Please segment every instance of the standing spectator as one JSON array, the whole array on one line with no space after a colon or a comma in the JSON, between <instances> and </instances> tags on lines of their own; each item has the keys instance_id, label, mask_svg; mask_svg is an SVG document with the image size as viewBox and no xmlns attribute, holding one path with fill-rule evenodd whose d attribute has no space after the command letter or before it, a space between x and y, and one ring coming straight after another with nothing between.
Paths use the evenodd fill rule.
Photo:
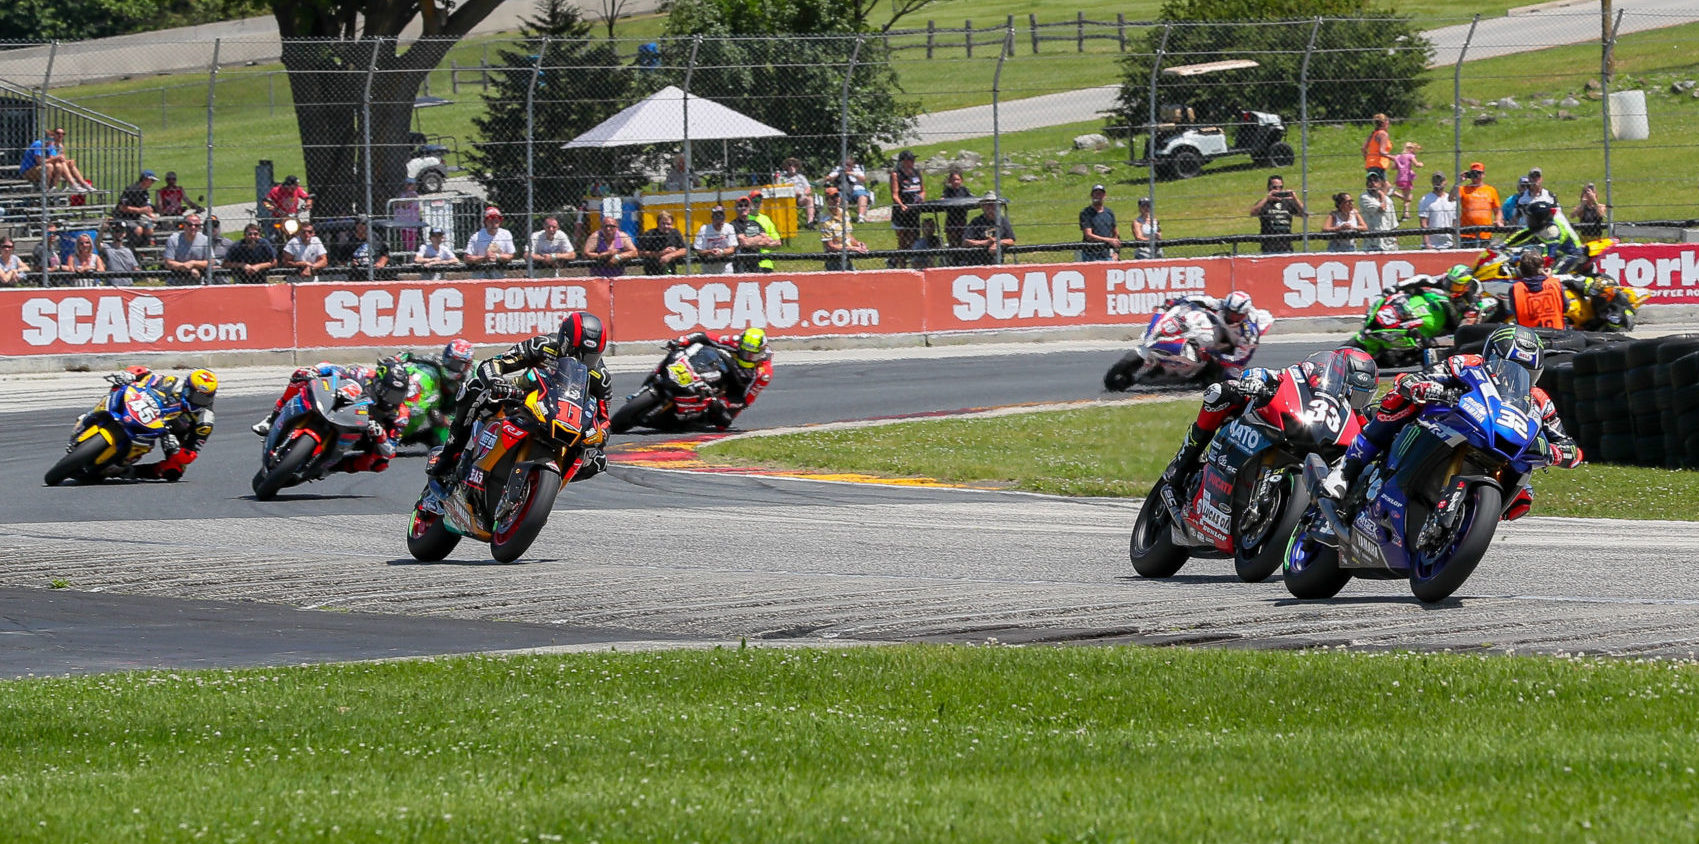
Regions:
<instances>
[{"instance_id":1,"label":"standing spectator","mask_svg":"<svg viewBox=\"0 0 1699 844\"><path fill-rule=\"evenodd\" d=\"M819 229L823 249L828 255L824 266L827 271L854 270L854 265L848 256L868 253L867 245L853 237L853 226L845 210L841 192L836 186L828 186L825 190L826 212L828 216Z\"/></svg>"},{"instance_id":2,"label":"standing spectator","mask_svg":"<svg viewBox=\"0 0 1699 844\"><path fill-rule=\"evenodd\" d=\"M1353 200L1349 193L1341 191L1333 195L1334 209L1328 216L1323 228L1325 232L1353 233L1362 231L1365 227L1364 221L1353 204ZM1357 250L1354 239L1346 237L1329 240L1328 252L1351 252Z\"/></svg>"},{"instance_id":3,"label":"standing spectator","mask_svg":"<svg viewBox=\"0 0 1699 844\"><path fill-rule=\"evenodd\" d=\"M244 227L243 238L226 252L222 266L232 273L232 281L236 283L266 283L266 272L277 266L277 255L271 243L264 239L260 224L251 222Z\"/></svg>"},{"instance_id":4,"label":"standing spectator","mask_svg":"<svg viewBox=\"0 0 1699 844\"><path fill-rule=\"evenodd\" d=\"M322 241L315 236L315 228L310 222L300 228L296 236L285 244L283 253L280 257L280 265L295 275L310 279L328 265L328 254Z\"/></svg>"},{"instance_id":5,"label":"standing spectator","mask_svg":"<svg viewBox=\"0 0 1699 844\"><path fill-rule=\"evenodd\" d=\"M585 257L593 262L590 271L591 275L602 277L618 277L625 275L627 262L637 257L637 249L631 238L619 228L619 219L604 214L600 230L585 240Z\"/></svg>"},{"instance_id":6,"label":"standing spectator","mask_svg":"<svg viewBox=\"0 0 1699 844\"><path fill-rule=\"evenodd\" d=\"M999 197L993 192L987 192L981 199L980 205L981 213L968 223L964 235L964 246L981 250L986 254L971 256L973 264L995 264L1000 262L1004 250L1015 245L1016 241L1012 225L1006 216L1001 214Z\"/></svg>"},{"instance_id":7,"label":"standing spectator","mask_svg":"<svg viewBox=\"0 0 1699 844\"><path fill-rule=\"evenodd\" d=\"M298 178L294 175L288 175L283 182L273 187L264 198L263 205L271 218L283 218L296 216L302 211L311 209L313 202L312 196L300 186Z\"/></svg>"},{"instance_id":8,"label":"standing spectator","mask_svg":"<svg viewBox=\"0 0 1699 844\"><path fill-rule=\"evenodd\" d=\"M1095 184L1090 191L1090 203L1080 211L1078 219L1084 245L1080 252L1080 260L1085 261L1109 261L1118 258L1118 251L1122 245L1114 212L1105 206L1106 188L1104 184Z\"/></svg>"},{"instance_id":9,"label":"standing spectator","mask_svg":"<svg viewBox=\"0 0 1699 844\"><path fill-rule=\"evenodd\" d=\"M445 233L443 229L434 227L429 230L427 242L421 245L414 255L416 264L431 271L428 275L430 280L443 280L443 270L457 268L462 265L452 247L445 242Z\"/></svg>"},{"instance_id":10,"label":"standing spectator","mask_svg":"<svg viewBox=\"0 0 1699 844\"><path fill-rule=\"evenodd\" d=\"M1544 187L1543 180L1543 172L1541 168L1535 167L1530 169L1527 176L1529 183L1529 197L1528 202L1542 201L1557 204L1555 196Z\"/></svg>"},{"instance_id":11,"label":"standing spectator","mask_svg":"<svg viewBox=\"0 0 1699 844\"><path fill-rule=\"evenodd\" d=\"M92 235L87 232L78 234L73 251L66 261L66 270L84 277L74 282L74 286L85 287L103 286L104 282L100 278L87 277L92 273L104 273L106 269L105 261L95 248Z\"/></svg>"},{"instance_id":12,"label":"standing spectator","mask_svg":"<svg viewBox=\"0 0 1699 844\"><path fill-rule=\"evenodd\" d=\"M559 269L577 258L577 254L569 237L561 228L557 217L552 216L545 218L543 228L532 235L530 244L533 266Z\"/></svg>"},{"instance_id":13,"label":"standing spectator","mask_svg":"<svg viewBox=\"0 0 1699 844\"><path fill-rule=\"evenodd\" d=\"M946 241L950 247L960 247L966 226L968 207L964 206L946 208L944 232ZM972 193L965 185L961 169L953 167L947 172L942 199L962 199L971 197Z\"/></svg>"},{"instance_id":14,"label":"standing spectator","mask_svg":"<svg viewBox=\"0 0 1699 844\"><path fill-rule=\"evenodd\" d=\"M123 229L114 227L109 229L109 240L103 249L103 255L108 272L116 274L138 272L142 269L134 252L125 242ZM112 286L131 286L135 283L133 277L121 275L108 280Z\"/></svg>"},{"instance_id":15,"label":"standing spectator","mask_svg":"<svg viewBox=\"0 0 1699 844\"><path fill-rule=\"evenodd\" d=\"M672 166L669 170L663 182L663 190L671 192L682 192L686 190L687 185L693 188L700 186L700 181L687 172L685 156L681 154L675 156Z\"/></svg>"},{"instance_id":16,"label":"standing spectator","mask_svg":"<svg viewBox=\"0 0 1699 844\"><path fill-rule=\"evenodd\" d=\"M1153 213L1153 200L1149 197L1141 197L1138 201L1139 216L1134 220L1135 259L1155 259L1163 257L1160 246L1160 226Z\"/></svg>"},{"instance_id":17,"label":"standing spectator","mask_svg":"<svg viewBox=\"0 0 1699 844\"><path fill-rule=\"evenodd\" d=\"M115 222L123 225L128 235L131 246L147 245L152 239L158 215L151 202L150 191L156 180L155 173L150 170L143 170L137 182L121 192L113 214Z\"/></svg>"},{"instance_id":18,"label":"standing spectator","mask_svg":"<svg viewBox=\"0 0 1699 844\"><path fill-rule=\"evenodd\" d=\"M155 208L161 216L172 217L182 216L184 212L186 195L184 189L177 184L177 174L173 171L168 171L165 175L165 185L158 190Z\"/></svg>"},{"instance_id":19,"label":"standing spectator","mask_svg":"<svg viewBox=\"0 0 1699 844\"><path fill-rule=\"evenodd\" d=\"M1366 189L1359 199L1360 218L1364 221L1364 231L1390 231L1396 229L1398 218L1393 206L1394 202L1387 190L1386 177L1370 173L1366 178ZM1363 252L1389 252L1398 250L1397 239L1392 237L1364 238Z\"/></svg>"},{"instance_id":20,"label":"standing spectator","mask_svg":"<svg viewBox=\"0 0 1699 844\"><path fill-rule=\"evenodd\" d=\"M1528 202L1530 180L1527 176L1519 177L1517 192L1504 200L1500 207L1500 216L1506 226L1521 226L1523 217L1522 209Z\"/></svg>"},{"instance_id":21,"label":"standing spectator","mask_svg":"<svg viewBox=\"0 0 1699 844\"><path fill-rule=\"evenodd\" d=\"M32 252L32 265L39 270L44 269L51 272L64 270L64 263L61 254L61 239L58 221L50 219L45 233Z\"/></svg>"},{"instance_id":22,"label":"standing spectator","mask_svg":"<svg viewBox=\"0 0 1699 844\"><path fill-rule=\"evenodd\" d=\"M1502 226L1502 220L1499 197L1496 189L1484 182L1484 163L1472 162L1464 175L1465 182L1457 187L1457 200L1461 226ZM1465 248L1478 248L1492 241L1493 231L1462 232L1460 245Z\"/></svg>"},{"instance_id":23,"label":"standing spectator","mask_svg":"<svg viewBox=\"0 0 1699 844\"><path fill-rule=\"evenodd\" d=\"M400 232L401 243L405 252L414 253L421 241L422 209L418 200L417 179L408 176L404 181L401 189L391 207L392 220Z\"/></svg>"},{"instance_id":24,"label":"standing spectator","mask_svg":"<svg viewBox=\"0 0 1699 844\"><path fill-rule=\"evenodd\" d=\"M801 162L798 158L792 157L786 159L783 164L784 169L780 183L792 185L796 203L801 228L812 229L816 226L814 198L811 185L807 177L800 173Z\"/></svg>"},{"instance_id":25,"label":"standing spectator","mask_svg":"<svg viewBox=\"0 0 1699 844\"><path fill-rule=\"evenodd\" d=\"M163 255L165 269L171 272L168 284L206 284L210 262L210 243L207 235L202 229L200 216L192 213L184 218L182 227L168 238Z\"/></svg>"},{"instance_id":26,"label":"standing spectator","mask_svg":"<svg viewBox=\"0 0 1699 844\"><path fill-rule=\"evenodd\" d=\"M858 224L864 221L871 199L871 193L864 168L856 162L854 156L848 156L842 164L827 175L827 182L839 188L841 196L853 199L857 208L854 222Z\"/></svg>"},{"instance_id":27,"label":"standing spectator","mask_svg":"<svg viewBox=\"0 0 1699 844\"><path fill-rule=\"evenodd\" d=\"M1606 207L1599 202L1594 182L1589 182L1583 187L1578 204L1573 208L1569 215L1574 221L1574 227L1579 235L1589 241L1603 236L1605 220L1604 211Z\"/></svg>"},{"instance_id":28,"label":"standing spectator","mask_svg":"<svg viewBox=\"0 0 1699 844\"><path fill-rule=\"evenodd\" d=\"M752 204L750 218L760 225L764 235L770 243L760 247L760 255L767 256L777 247L782 246L782 241L775 223L766 215L761 212L765 194L759 189L751 191L748 197ZM762 257L758 265L760 272L769 273L775 271L775 262L769 257Z\"/></svg>"},{"instance_id":29,"label":"standing spectator","mask_svg":"<svg viewBox=\"0 0 1699 844\"><path fill-rule=\"evenodd\" d=\"M1457 204L1446 188L1446 175L1436 172L1431 175L1432 191L1423 196L1418 205L1419 227L1426 229L1451 229L1457 222ZM1454 245L1451 232L1424 234L1424 247L1432 249L1450 249Z\"/></svg>"},{"instance_id":30,"label":"standing spectator","mask_svg":"<svg viewBox=\"0 0 1699 844\"><path fill-rule=\"evenodd\" d=\"M1263 254L1292 252L1292 242L1290 238L1269 238L1268 235L1291 235L1293 216L1306 216L1307 212L1301 200L1291 191L1285 189L1282 175L1270 175L1266 181L1267 193L1250 208L1249 216L1259 217L1260 231L1264 238L1261 243Z\"/></svg>"},{"instance_id":31,"label":"standing spectator","mask_svg":"<svg viewBox=\"0 0 1699 844\"><path fill-rule=\"evenodd\" d=\"M932 267L936 262L933 252L941 248L942 242L937 230L936 221L932 218L925 218L921 220L920 234L911 246L912 257L908 259L908 267L915 269L926 269Z\"/></svg>"},{"instance_id":32,"label":"standing spectator","mask_svg":"<svg viewBox=\"0 0 1699 844\"><path fill-rule=\"evenodd\" d=\"M742 273L771 272L770 268L764 269L758 256L767 248L778 244L777 240L768 236L764 227L750 216L752 202L748 195L735 200L736 215L731 224L737 243L734 261L735 272Z\"/></svg>"},{"instance_id":33,"label":"standing spectator","mask_svg":"<svg viewBox=\"0 0 1699 844\"><path fill-rule=\"evenodd\" d=\"M724 208L718 204L711 208L711 221L702 225L694 240L693 249L704 263L704 273L732 273L732 264L730 260L737 248L737 234L731 225L727 222Z\"/></svg>"},{"instance_id":34,"label":"standing spectator","mask_svg":"<svg viewBox=\"0 0 1699 844\"><path fill-rule=\"evenodd\" d=\"M15 243L10 236L0 237L0 286L21 286L26 283L29 272L29 266L15 254Z\"/></svg>"},{"instance_id":35,"label":"standing spectator","mask_svg":"<svg viewBox=\"0 0 1699 844\"><path fill-rule=\"evenodd\" d=\"M1384 179L1393 163L1391 155L1392 148L1389 133L1390 119L1384 114L1378 113L1373 116L1374 127L1370 135L1363 144L1365 168L1368 174L1378 174Z\"/></svg>"},{"instance_id":36,"label":"standing spectator","mask_svg":"<svg viewBox=\"0 0 1699 844\"><path fill-rule=\"evenodd\" d=\"M897 249L903 251L910 250L919 234L919 212L910 208L912 204L926 201L923 176L916 166L914 153L910 150L904 150L898 155L898 167L889 174L889 185L893 204L891 217L892 227L896 234ZM897 259L897 265L901 267L903 259Z\"/></svg>"},{"instance_id":37,"label":"standing spectator","mask_svg":"<svg viewBox=\"0 0 1699 844\"><path fill-rule=\"evenodd\" d=\"M209 279L221 266L229 249L234 244L222 235L221 220L214 214L209 214L206 223L209 241L211 266L209 268Z\"/></svg>"},{"instance_id":38,"label":"standing spectator","mask_svg":"<svg viewBox=\"0 0 1699 844\"><path fill-rule=\"evenodd\" d=\"M670 212L662 211L656 215L656 226L640 234L637 239L638 255L643 263L643 274L648 275L676 275L679 262L683 260L688 251L681 232L677 230Z\"/></svg>"},{"instance_id":39,"label":"standing spectator","mask_svg":"<svg viewBox=\"0 0 1699 844\"><path fill-rule=\"evenodd\" d=\"M483 226L470 237L464 251L464 260L467 265L476 268L474 278L504 278L502 266L514 256L516 250L510 231L500 226L504 218L496 206L488 206L483 214Z\"/></svg>"},{"instance_id":40,"label":"standing spectator","mask_svg":"<svg viewBox=\"0 0 1699 844\"><path fill-rule=\"evenodd\" d=\"M1398 221L1401 225L1409 216L1408 211L1412 198L1412 192L1417 169L1426 166L1416 157L1422 148L1419 143L1411 141L1404 144L1402 153L1393 157L1393 162L1397 169L1394 196L1400 200L1401 204Z\"/></svg>"}]
</instances>

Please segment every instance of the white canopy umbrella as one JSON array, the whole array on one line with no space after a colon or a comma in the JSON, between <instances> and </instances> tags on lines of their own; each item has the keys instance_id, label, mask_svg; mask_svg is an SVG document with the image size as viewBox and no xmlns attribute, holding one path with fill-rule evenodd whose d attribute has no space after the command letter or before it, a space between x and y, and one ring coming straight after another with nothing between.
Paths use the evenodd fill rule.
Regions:
<instances>
[{"instance_id":1,"label":"white canopy umbrella","mask_svg":"<svg viewBox=\"0 0 1699 844\"><path fill-rule=\"evenodd\" d=\"M708 99L687 94L676 86L668 86L622 111L567 143L562 148L601 148L687 141L781 137L785 133ZM690 121L686 132L686 112Z\"/></svg>"}]
</instances>

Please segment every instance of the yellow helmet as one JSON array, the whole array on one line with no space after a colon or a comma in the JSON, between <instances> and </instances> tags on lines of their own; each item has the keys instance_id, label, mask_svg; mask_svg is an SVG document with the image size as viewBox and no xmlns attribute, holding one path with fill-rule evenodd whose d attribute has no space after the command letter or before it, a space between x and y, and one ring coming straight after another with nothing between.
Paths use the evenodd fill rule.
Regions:
<instances>
[{"instance_id":1,"label":"yellow helmet","mask_svg":"<svg viewBox=\"0 0 1699 844\"><path fill-rule=\"evenodd\" d=\"M190 404L199 407L206 407L211 405L218 389L218 378L212 371L205 369L196 369L188 375L186 383L186 396Z\"/></svg>"},{"instance_id":2,"label":"yellow helmet","mask_svg":"<svg viewBox=\"0 0 1699 844\"><path fill-rule=\"evenodd\" d=\"M753 368L760 364L767 356L767 339L764 329L758 328L748 328L739 337L736 359L739 366L743 368Z\"/></svg>"}]
</instances>

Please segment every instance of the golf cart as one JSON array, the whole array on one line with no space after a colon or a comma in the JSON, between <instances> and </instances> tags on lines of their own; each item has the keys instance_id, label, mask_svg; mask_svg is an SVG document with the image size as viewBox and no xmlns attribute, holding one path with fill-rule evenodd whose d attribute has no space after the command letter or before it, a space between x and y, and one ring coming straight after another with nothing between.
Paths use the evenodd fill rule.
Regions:
<instances>
[{"instance_id":1,"label":"golf cart","mask_svg":"<svg viewBox=\"0 0 1699 844\"><path fill-rule=\"evenodd\" d=\"M1144 157L1132 160L1134 166L1154 166L1159 178L1188 179L1200 175L1206 161L1232 155L1248 155L1257 166L1288 167L1295 161L1294 150L1283 140L1286 128L1280 115L1243 109L1232 109L1231 124L1225 126L1199 122L1192 106L1163 104L1157 111L1162 122L1143 127L1146 133ZM1234 59L1165 68L1161 74L1181 80L1191 80L1210 74L1257 67L1260 63L1247 59ZM1230 146L1227 130L1233 132Z\"/></svg>"},{"instance_id":2,"label":"golf cart","mask_svg":"<svg viewBox=\"0 0 1699 844\"><path fill-rule=\"evenodd\" d=\"M419 194L434 194L443 192L449 172L460 170L457 142L452 136L428 135L420 131L418 111L425 108L448 105L451 101L438 97L426 95L416 98L414 106L415 130L409 133L410 156L406 166L406 175L416 180Z\"/></svg>"}]
</instances>

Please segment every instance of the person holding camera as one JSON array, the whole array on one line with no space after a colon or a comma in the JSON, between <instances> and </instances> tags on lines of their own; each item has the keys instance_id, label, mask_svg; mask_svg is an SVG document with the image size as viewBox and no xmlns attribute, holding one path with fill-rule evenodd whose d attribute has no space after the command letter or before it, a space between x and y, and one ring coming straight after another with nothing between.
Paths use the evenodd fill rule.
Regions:
<instances>
[{"instance_id":1,"label":"person holding camera","mask_svg":"<svg viewBox=\"0 0 1699 844\"><path fill-rule=\"evenodd\" d=\"M1573 219L1575 228L1582 237L1588 240L1597 239L1603 235L1605 224L1604 211L1606 207L1600 203L1597 194L1595 183L1589 182L1584 186L1578 203L1571 211L1569 216Z\"/></svg>"},{"instance_id":2,"label":"person holding camera","mask_svg":"<svg viewBox=\"0 0 1699 844\"><path fill-rule=\"evenodd\" d=\"M1270 238L1269 235L1291 235L1293 217L1308 215L1302 202L1294 193L1284 187L1283 176L1271 175L1267 181L1267 193L1250 208L1249 216L1260 218L1261 234L1266 237L1262 242L1262 252L1266 254L1275 253L1288 253L1292 251L1292 242L1290 238Z\"/></svg>"}]
</instances>

